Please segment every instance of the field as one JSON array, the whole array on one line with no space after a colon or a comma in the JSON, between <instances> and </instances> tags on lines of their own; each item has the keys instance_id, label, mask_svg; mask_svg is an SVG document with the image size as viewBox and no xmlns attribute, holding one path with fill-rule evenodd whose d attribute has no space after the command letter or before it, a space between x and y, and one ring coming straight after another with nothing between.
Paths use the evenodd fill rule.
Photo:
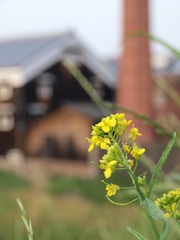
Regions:
<instances>
[{"instance_id":1,"label":"field","mask_svg":"<svg viewBox=\"0 0 180 240\"><path fill-rule=\"evenodd\" d=\"M136 239L126 230L128 225L145 235L149 239L153 239L145 216L142 209L135 203L129 206L122 208L111 204L105 197L105 185L101 182L101 178L96 179L86 180L75 178L68 178L55 176L51 176L48 180L47 184L43 187L39 187L31 183L24 179L17 177L11 173L0 171L0 190L1 194L0 203L0 214L1 218L0 231L0 239L5 240L22 240L27 239L26 231L21 218L21 214L15 198L19 197L23 203L30 219L31 219L36 239L41 240L63 239L64 240L93 240L101 240ZM125 200L126 196L124 191L120 191L117 195L115 200L123 202L130 200L132 196ZM179 239L177 233L177 228L172 224L169 240ZM122 176L121 180L127 183L126 176ZM114 175L114 182L119 180Z\"/></svg>"}]
</instances>

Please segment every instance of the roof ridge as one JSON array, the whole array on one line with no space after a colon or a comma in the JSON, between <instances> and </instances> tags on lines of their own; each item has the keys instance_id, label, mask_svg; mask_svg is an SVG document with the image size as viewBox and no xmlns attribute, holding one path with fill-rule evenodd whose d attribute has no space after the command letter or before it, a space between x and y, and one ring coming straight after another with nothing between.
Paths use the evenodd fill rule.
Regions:
<instances>
[{"instance_id":1,"label":"roof ridge","mask_svg":"<svg viewBox=\"0 0 180 240\"><path fill-rule=\"evenodd\" d=\"M17 36L19 35L13 36L14 37L9 36L2 38L0 38L0 43L4 43L17 41L26 40L39 39L48 37L49 38L60 37L68 35L74 35L74 32L71 30L67 31L62 32L64 31L58 32L59 31L48 32L33 34L21 35Z\"/></svg>"}]
</instances>

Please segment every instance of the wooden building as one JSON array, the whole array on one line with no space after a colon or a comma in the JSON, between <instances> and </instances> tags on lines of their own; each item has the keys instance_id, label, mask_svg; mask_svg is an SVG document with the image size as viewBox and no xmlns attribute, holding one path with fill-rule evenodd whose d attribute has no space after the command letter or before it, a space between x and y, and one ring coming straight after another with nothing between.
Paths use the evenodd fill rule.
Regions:
<instances>
[{"instance_id":1,"label":"wooden building","mask_svg":"<svg viewBox=\"0 0 180 240\"><path fill-rule=\"evenodd\" d=\"M6 154L10 148L17 148L23 151L25 155L38 156L44 156L59 159L63 158L72 159L79 159L83 160L87 159L87 151L88 145L85 140L85 137L90 135L91 130L91 126L103 116L101 112L91 100L84 90L63 65L62 61L68 58L75 62L77 66L98 91L103 99L112 101L114 97L115 77L78 39L73 33L69 32L68 33L50 36L44 36L10 40L0 42L0 155Z\"/></svg>"}]
</instances>

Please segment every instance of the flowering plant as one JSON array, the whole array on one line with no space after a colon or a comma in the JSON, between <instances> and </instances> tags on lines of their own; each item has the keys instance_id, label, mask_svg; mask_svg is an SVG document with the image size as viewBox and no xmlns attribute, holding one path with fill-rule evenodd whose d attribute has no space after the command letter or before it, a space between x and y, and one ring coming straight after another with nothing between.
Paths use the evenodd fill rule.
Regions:
<instances>
[{"instance_id":1,"label":"flowering plant","mask_svg":"<svg viewBox=\"0 0 180 240\"><path fill-rule=\"evenodd\" d=\"M106 151L102 158L99 161L99 165L93 162L96 166L102 170L106 179L110 179L111 175L116 171L121 170L127 171L131 179L132 185L123 188L119 185L102 180L106 187L107 192L106 196L108 200L114 204L121 206L126 206L138 200L144 209L153 233L154 239L167 239L169 232L169 223L168 218L171 216L175 218L176 222L180 225L180 215L177 209L180 196L180 189L172 190L168 194L164 194L162 198L158 198L155 202L149 198L156 180L175 142L176 135L175 132L172 139L169 143L156 166L149 182L147 182L146 172L140 175L136 175L136 172L141 155L145 152L145 149L138 146L135 142L136 138L142 136L138 129L133 125L127 133L128 125L129 127L133 120L127 120L124 113L116 113L106 117L92 127L91 138L87 138L87 140L90 144L88 151L90 152L95 148L99 148ZM129 202L125 203L114 202L111 198L111 196L116 195L117 191L122 189L134 189L137 193L137 197ZM154 218L164 222L163 232L159 233L154 221ZM136 231L129 227L128 230L139 239L147 239ZM127 140L123 142L125 134ZM166 214L160 210L165 210Z\"/></svg>"}]
</instances>

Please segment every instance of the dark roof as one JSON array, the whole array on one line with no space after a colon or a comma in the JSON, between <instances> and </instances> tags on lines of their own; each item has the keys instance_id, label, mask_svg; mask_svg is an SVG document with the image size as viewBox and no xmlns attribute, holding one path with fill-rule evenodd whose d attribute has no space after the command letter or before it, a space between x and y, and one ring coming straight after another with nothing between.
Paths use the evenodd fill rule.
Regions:
<instances>
[{"instance_id":1,"label":"dark roof","mask_svg":"<svg viewBox=\"0 0 180 240\"><path fill-rule=\"evenodd\" d=\"M25 78L26 82L37 76L51 66L57 62L62 60L66 57L72 58L82 63L91 70L94 74L99 76L103 82L111 88L114 88L116 83L116 78L113 73L104 66L102 61L101 61L88 50L79 40L75 35L70 32L66 32L68 33L48 36L33 37L21 39L12 40L0 41L0 68L13 67L20 67L23 71Z\"/></svg>"},{"instance_id":2,"label":"dark roof","mask_svg":"<svg viewBox=\"0 0 180 240\"><path fill-rule=\"evenodd\" d=\"M159 65L157 64L152 64L152 71L154 75L156 75L166 77L172 77L180 76L180 59L177 58L173 56L167 56L165 55L161 57L165 58L163 59L165 60L161 62L163 63Z\"/></svg>"},{"instance_id":3,"label":"dark roof","mask_svg":"<svg viewBox=\"0 0 180 240\"><path fill-rule=\"evenodd\" d=\"M162 69L161 71L162 75L169 76L180 76L180 59L173 59L166 68Z\"/></svg>"}]
</instances>

